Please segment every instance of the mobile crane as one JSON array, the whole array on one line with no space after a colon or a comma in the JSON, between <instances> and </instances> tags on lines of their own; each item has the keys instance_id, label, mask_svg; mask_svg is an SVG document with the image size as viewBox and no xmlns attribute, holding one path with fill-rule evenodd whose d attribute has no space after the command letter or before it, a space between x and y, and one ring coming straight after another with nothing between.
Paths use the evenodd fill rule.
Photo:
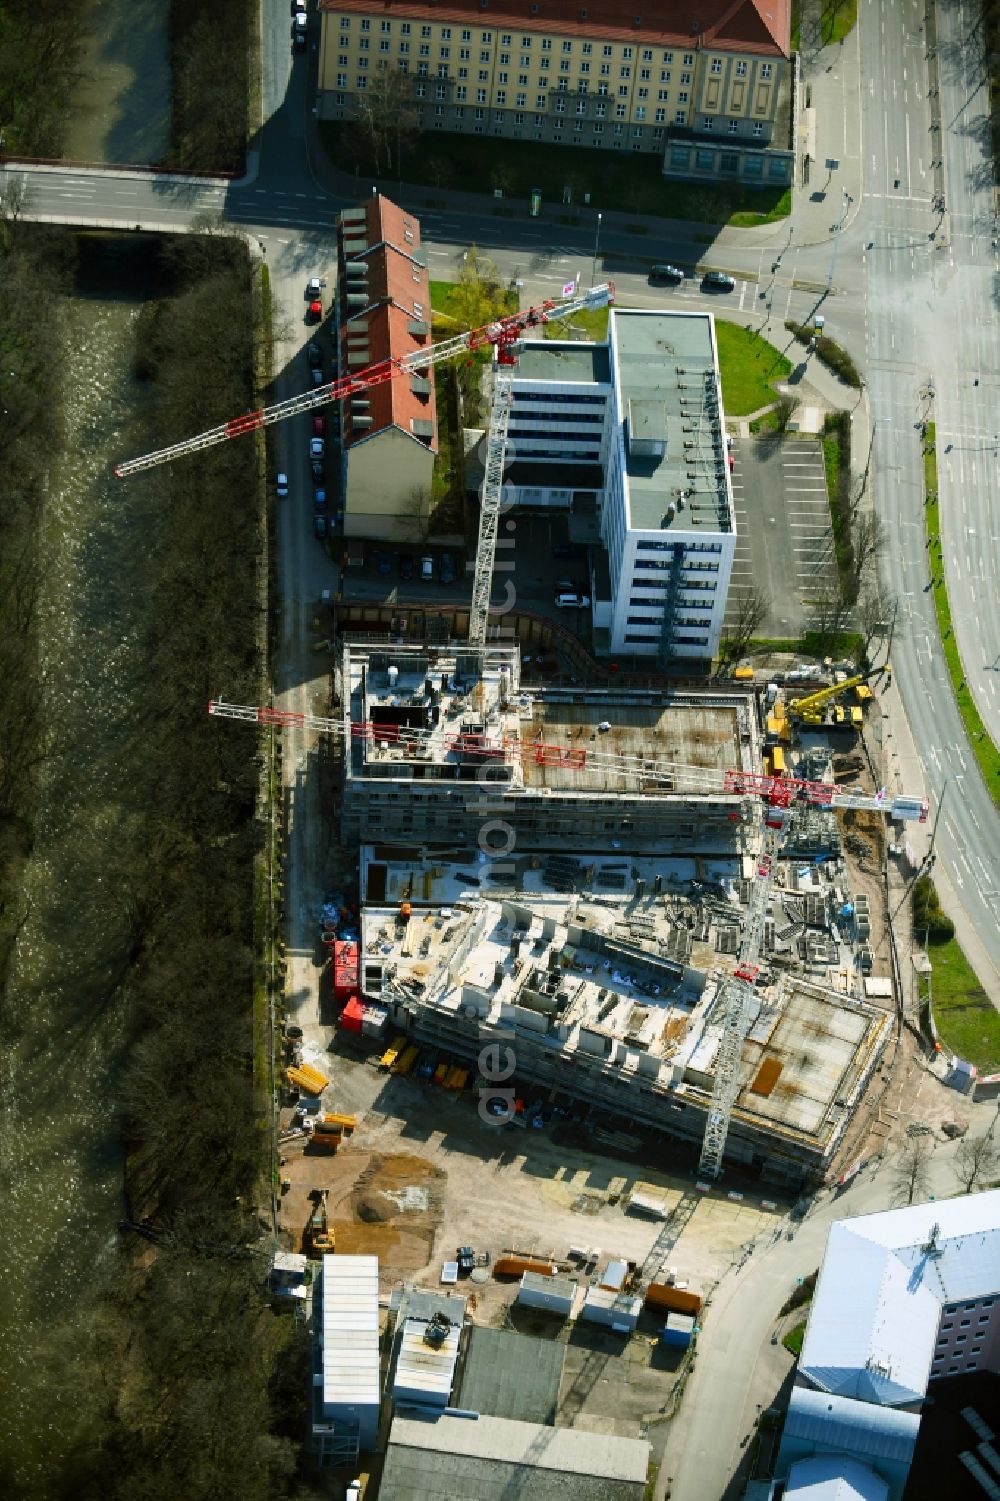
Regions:
<instances>
[{"instance_id":1,"label":"mobile crane","mask_svg":"<svg viewBox=\"0 0 1000 1501\"><path fill-rule=\"evenodd\" d=\"M804 697L791 700L787 706L787 713L789 718L804 724L818 726L825 722L825 712L828 704L850 690L866 684L870 674L860 673L832 686L817 691ZM857 723L852 716L851 723Z\"/></svg>"}]
</instances>

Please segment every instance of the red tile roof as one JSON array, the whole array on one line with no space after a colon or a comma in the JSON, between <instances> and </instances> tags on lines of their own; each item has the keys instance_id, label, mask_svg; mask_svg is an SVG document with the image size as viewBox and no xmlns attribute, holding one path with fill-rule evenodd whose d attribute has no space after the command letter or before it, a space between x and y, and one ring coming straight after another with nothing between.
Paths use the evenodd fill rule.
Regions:
<instances>
[{"instance_id":1,"label":"red tile roof","mask_svg":"<svg viewBox=\"0 0 1000 1501\"><path fill-rule=\"evenodd\" d=\"M365 224L340 222L339 239L346 260L365 260L369 269L365 284L366 306L355 313L344 305L341 312L340 374L358 374L363 367L350 365L348 331L367 330L367 365L401 357L431 344L431 311L428 270L414 258L420 247L420 221L383 196L373 196L364 203ZM437 453L437 428L434 389L425 398L412 392L410 378L401 376L373 387L366 393L372 425L352 430L349 400L346 406L343 440L347 449L394 425ZM429 440L414 436L412 421L431 422L433 430ZM368 250L350 249L353 240L365 240ZM427 329L422 337L410 330L421 322ZM338 295L350 286L342 275Z\"/></svg>"},{"instance_id":2,"label":"red tile roof","mask_svg":"<svg viewBox=\"0 0 1000 1501\"><path fill-rule=\"evenodd\" d=\"M442 4L405 0L319 0L319 10L492 28L508 26L522 30L676 47L754 53L769 57L790 55L790 0L631 0L555 0L486 0L443 0Z\"/></svg>"}]
</instances>

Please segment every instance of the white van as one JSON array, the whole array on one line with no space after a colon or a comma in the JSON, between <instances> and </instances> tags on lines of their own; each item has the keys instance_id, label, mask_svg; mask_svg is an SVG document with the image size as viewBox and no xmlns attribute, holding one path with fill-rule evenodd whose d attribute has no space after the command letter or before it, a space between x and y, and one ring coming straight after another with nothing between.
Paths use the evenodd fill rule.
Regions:
<instances>
[{"instance_id":1,"label":"white van","mask_svg":"<svg viewBox=\"0 0 1000 1501\"><path fill-rule=\"evenodd\" d=\"M555 604L557 608L582 608L589 607L591 601L588 595L575 593L561 593L556 595Z\"/></svg>"}]
</instances>

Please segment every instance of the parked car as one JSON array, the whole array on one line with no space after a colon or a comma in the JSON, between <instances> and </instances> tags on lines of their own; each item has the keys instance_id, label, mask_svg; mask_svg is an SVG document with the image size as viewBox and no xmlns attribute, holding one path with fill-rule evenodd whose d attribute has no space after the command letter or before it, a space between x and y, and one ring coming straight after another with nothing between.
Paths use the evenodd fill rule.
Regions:
<instances>
[{"instance_id":1,"label":"parked car","mask_svg":"<svg viewBox=\"0 0 1000 1501\"><path fill-rule=\"evenodd\" d=\"M322 460L325 456L325 442L323 438L319 437L314 437L310 439L309 451L311 459Z\"/></svg>"},{"instance_id":2,"label":"parked car","mask_svg":"<svg viewBox=\"0 0 1000 1501\"><path fill-rule=\"evenodd\" d=\"M582 556L582 552L580 548L567 543L558 543L553 545L551 550L553 558L560 559L573 559Z\"/></svg>"},{"instance_id":3,"label":"parked car","mask_svg":"<svg viewBox=\"0 0 1000 1501\"><path fill-rule=\"evenodd\" d=\"M445 553L441 555L439 562L439 578L442 585L450 585L455 582L456 573L454 561L450 554Z\"/></svg>"},{"instance_id":4,"label":"parked car","mask_svg":"<svg viewBox=\"0 0 1000 1501\"><path fill-rule=\"evenodd\" d=\"M554 604L559 608L583 608L590 606L590 597L584 594L567 592L556 595Z\"/></svg>"},{"instance_id":5,"label":"parked car","mask_svg":"<svg viewBox=\"0 0 1000 1501\"><path fill-rule=\"evenodd\" d=\"M310 374L313 386L316 387L324 383L324 373L321 367L311 368Z\"/></svg>"},{"instance_id":6,"label":"parked car","mask_svg":"<svg viewBox=\"0 0 1000 1501\"><path fill-rule=\"evenodd\" d=\"M322 291L325 284L323 280L319 278L310 278L306 284L305 295L307 302L321 297Z\"/></svg>"},{"instance_id":7,"label":"parked car","mask_svg":"<svg viewBox=\"0 0 1000 1501\"><path fill-rule=\"evenodd\" d=\"M380 550L375 553L375 562L376 570L379 575L386 576L390 575L393 570L392 556L388 551Z\"/></svg>"},{"instance_id":8,"label":"parked car","mask_svg":"<svg viewBox=\"0 0 1000 1501\"><path fill-rule=\"evenodd\" d=\"M296 50L305 50L307 43L307 16L303 13L297 13L294 18L292 30L293 44Z\"/></svg>"},{"instance_id":9,"label":"parked car","mask_svg":"<svg viewBox=\"0 0 1000 1501\"><path fill-rule=\"evenodd\" d=\"M326 434L326 417L321 413L315 413L312 418L312 430L314 437L323 438Z\"/></svg>"},{"instance_id":10,"label":"parked car","mask_svg":"<svg viewBox=\"0 0 1000 1501\"><path fill-rule=\"evenodd\" d=\"M315 537L320 540L326 540L328 533L328 525L326 516L318 513L314 514L313 523Z\"/></svg>"},{"instance_id":11,"label":"parked car","mask_svg":"<svg viewBox=\"0 0 1000 1501\"><path fill-rule=\"evenodd\" d=\"M317 487L314 490L314 506L317 511L325 511L327 506L327 494L325 488Z\"/></svg>"},{"instance_id":12,"label":"parked car","mask_svg":"<svg viewBox=\"0 0 1000 1501\"><path fill-rule=\"evenodd\" d=\"M308 304L307 311L307 320L311 322L317 322L321 321L323 314L322 302L318 299L314 299Z\"/></svg>"},{"instance_id":13,"label":"parked car","mask_svg":"<svg viewBox=\"0 0 1000 1501\"><path fill-rule=\"evenodd\" d=\"M434 575L433 557L429 556L423 556L420 561L420 576L422 580L427 581L432 580Z\"/></svg>"},{"instance_id":14,"label":"parked car","mask_svg":"<svg viewBox=\"0 0 1000 1501\"><path fill-rule=\"evenodd\" d=\"M412 580L414 576L414 561L412 555L408 553L401 553L399 557L399 576L401 580L406 581Z\"/></svg>"},{"instance_id":15,"label":"parked car","mask_svg":"<svg viewBox=\"0 0 1000 1501\"><path fill-rule=\"evenodd\" d=\"M718 271L708 271L702 277L702 288L706 290L733 291L736 283L734 278L726 273Z\"/></svg>"},{"instance_id":16,"label":"parked car","mask_svg":"<svg viewBox=\"0 0 1000 1501\"><path fill-rule=\"evenodd\" d=\"M338 509L333 513L332 522L333 527L338 528L338 529L343 527L344 519L344 514L343 509Z\"/></svg>"},{"instance_id":17,"label":"parked car","mask_svg":"<svg viewBox=\"0 0 1000 1501\"><path fill-rule=\"evenodd\" d=\"M276 476L276 493L279 498L286 498L289 492L288 477L286 473L282 472L278 472Z\"/></svg>"},{"instance_id":18,"label":"parked car","mask_svg":"<svg viewBox=\"0 0 1000 1501\"><path fill-rule=\"evenodd\" d=\"M654 284L663 283L675 284L684 280L684 272L680 268L668 263L652 265L649 274L649 281Z\"/></svg>"},{"instance_id":19,"label":"parked car","mask_svg":"<svg viewBox=\"0 0 1000 1501\"><path fill-rule=\"evenodd\" d=\"M294 13L299 14L305 14L307 9L306 0L293 0L293 4L292 8Z\"/></svg>"},{"instance_id":20,"label":"parked car","mask_svg":"<svg viewBox=\"0 0 1000 1501\"><path fill-rule=\"evenodd\" d=\"M307 346L307 356L308 364L311 369L321 368L323 363L322 351L320 347L316 342L312 341Z\"/></svg>"},{"instance_id":21,"label":"parked car","mask_svg":"<svg viewBox=\"0 0 1000 1501\"><path fill-rule=\"evenodd\" d=\"M325 464L320 459L311 459L311 472L314 483L323 483L325 479Z\"/></svg>"}]
</instances>

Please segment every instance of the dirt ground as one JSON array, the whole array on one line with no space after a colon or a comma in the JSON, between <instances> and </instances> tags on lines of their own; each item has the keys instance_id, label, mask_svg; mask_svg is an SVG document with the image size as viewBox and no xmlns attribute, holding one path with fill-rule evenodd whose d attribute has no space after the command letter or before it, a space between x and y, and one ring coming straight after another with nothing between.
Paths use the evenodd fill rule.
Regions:
<instances>
[{"instance_id":1,"label":"dirt ground","mask_svg":"<svg viewBox=\"0 0 1000 1501\"><path fill-rule=\"evenodd\" d=\"M362 1149L349 1140L332 1156L313 1154L297 1142L284 1146L282 1176L292 1184L282 1197L282 1218L288 1249L303 1250L303 1232L312 1211L311 1191L321 1188L330 1190L327 1203L330 1226L335 1231L337 1251L344 1254L374 1254L379 1257L380 1273L385 1282L412 1277L428 1265L441 1212L443 1173L421 1157L405 1153L376 1153Z\"/></svg>"},{"instance_id":2,"label":"dirt ground","mask_svg":"<svg viewBox=\"0 0 1000 1501\"><path fill-rule=\"evenodd\" d=\"M668 1205L690 1186L690 1180L650 1166L560 1144L549 1132L497 1126L481 1121L473 1099L378 1072L370 1062L339 1053L326 1059L333 1081L326 1098L327 1107L356 1113L359 1127L334 1156L315 1155L294 1143L283 1148L282 1175L293 1182L281 1205L286 1244L297 1250L311 1209L309 1190L325 1187L338 1250L379 1255L382 1291L403 1278L431 1288L440 1285L441 1264L463 1243L496 1257L510 1249L564 1262L570 1246L601 1247L603 1262L618 1255L641 1263L657 1234L659 1223L627 1213L620 1203L639 1182L664 1189ZM734 1201L721 1193L706 1195L669 1259L680 1278L702 1292L714 1284L746 1244L769 1231L787 1205L764 1210L759 1193ZM463 1283L477 1323L500 1324L518 1288L489 1278L484 1284Z\"/></svg>"}]
</instances>

